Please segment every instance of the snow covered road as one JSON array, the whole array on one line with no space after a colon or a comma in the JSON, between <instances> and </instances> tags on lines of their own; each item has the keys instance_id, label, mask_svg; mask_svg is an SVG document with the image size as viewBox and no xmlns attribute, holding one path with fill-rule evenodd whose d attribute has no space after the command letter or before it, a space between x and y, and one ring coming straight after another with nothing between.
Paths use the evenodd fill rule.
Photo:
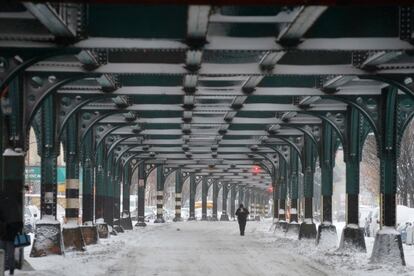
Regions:
<instances>
[{"instance_id":1,"label":"snow covered road","mask_svg":"<svg viewBox=\"0 0 414 276\"><path fill-rule=\"evenodd\" d=\"M297 257L276 248L262 239L257 239L256 230L258 223L249 223L246 236L240 237L237 232L237 225L232 223L195 222L197 223L168 224L161 226L146 234L140 243L135 247L130 248L123 256L122 261L110 270L118 272L122 275L135 275L138 270L141 275L250 275L329 275L324 271L312 265L303 258Z\"/></svg>"},{"instance_id":2,"label":"snow covered road","mask_svg":"<svg viewBox=\"0 0 414 276\"><path fill-rule=\"evenodd\" d=\"M365 258L363 262L356 260L354 264L348 262L355 260L319 252L313 244L305 241L293 241L269 232L269 223L248 222L245 236L239 236L236 222L183 222L181 223L168 223L159 225L151 224L144 228L136 229L105 240L98 245L88 247L86 252L68 253L64 256L50 256L42 258L27 258L36 271L20 272L16 275L58 275L62 276L67 275L161 275L175 276L182 275L200 276L209 275L221 276L244 275L308 275L393 275L394 273L366 266L366 256L354 257ZM396 274L411 275L406 268L400 271L395 271ZM364 270L357 269L360 264Z\"/></svg>"}]
</instances>

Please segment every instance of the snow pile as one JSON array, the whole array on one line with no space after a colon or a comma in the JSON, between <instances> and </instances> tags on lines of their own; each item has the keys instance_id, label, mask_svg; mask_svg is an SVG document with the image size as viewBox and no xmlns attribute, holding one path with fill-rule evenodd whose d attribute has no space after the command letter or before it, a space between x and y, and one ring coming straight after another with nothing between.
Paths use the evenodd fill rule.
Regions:
<instances>
[{"instance_id":1,"label":"snow pile","mask_svg":"<svg viewBox=\"0 0 414 276\"><path fill-rule=\"evenodd\" d=\"M38 224L60 224L60 222L56 220L54 216L48 215L44 215L41 220L39 220L35 223Z\"/></svg>"},{"instance_id":2,"label":"snow pile","mask_svg":"<svg viewBox=\"0 0 414 276\"><path fill-rule=\"evenodd\" d=\"M410 208L405 206L399 205L397 207L397 223L400 224L404 224L407 222L409 222L414 223L414 208Z\"/></svg>"},{"instance_id":3,"label":"snow pile","mask_svg":"<svg viewBox=\"0 0 414 276\"><path fill-rule=\"evenodd\" d=\"M63 229L72 229L79 228L79 226L76 220L69 220L68 222L63 225Z\"/></svg>"}]
</instances>

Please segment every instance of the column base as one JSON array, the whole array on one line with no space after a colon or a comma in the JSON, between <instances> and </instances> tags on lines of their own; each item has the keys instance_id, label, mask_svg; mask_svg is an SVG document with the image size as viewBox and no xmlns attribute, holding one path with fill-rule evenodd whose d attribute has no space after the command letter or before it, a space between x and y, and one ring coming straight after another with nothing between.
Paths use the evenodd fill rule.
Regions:
<instances>
[{"instance_id":1,"label":"column base","mask_svg":"<svg viewBox=\"0 0 414 276\"><path fill-rule=\"evenodd\" d=\"M222 214L220 218L220 221L229 221L229 218L227 214Z\"/></svg>"},{"instance_id":2,"label":"column base","mask_svg":"<svg viewBox=\"0 0 414 276\"><path fill-rule=\"evenodd\" d=\"M80 227L85 244L86 245L90 245L97 244L99 239L97 227L96 225L84 225Z\"/></svg>"},{"instance_id":3,"label":"column base","mask_svg":"<svg viewBox=\"0 0 414 276\"><path fill-rule=\"evenodd\" d=\"M139 221L134 225L137 227L145 227L148 225L143 221Z\"/></svg>"},{"instance_id":4,"label":"column base","mask_svg":"<svg viewBox=\"0 0 414 276\"><path fill-rule=\"evenodd\" d=\"M159 218L158 217L155 221L154 219L154 223L165 223L165 221L163 217Z\"/></svg>"},{"instance_id":5,"label":"column base","mask_svg":"<svg viewBox=\"0 0 414 276\"><path fill-rule=\"evenodd\" d=\"M108 228L110 235L117 236L118 234L118 233L113 226L109 225L108 224Z\"/></svg>"},{"instance_id":6,"label":"column base","mask_svg":"<svg viewBox=\"0 0 414 276\"><path fill-rule=\"evenodd\" d=\"M317 232L316 227L316 225L312 222L304 222L300 224L299 235L299 240L304 239L316 239Z\"/></svg>"},{"instance_id":7,"label":"column base","mask_svg":"<svg viewBox=\"0 0 414 276\"><path fill-rule=\"evenodd\" d=\"M316 241L316 245L326 248L336 248L337 244L337 233L335 225L334 225L329 222L330 223L323 222L325 223L321 223L318 227Z\"/></svg>"},{"instance_id":8,"label":"column base","mask_svg":"<svg viewBox=\"0 0 414 276\"><path fill-rule=\"evenodd\" d=\"M33 243L32 249L29 257L39 257L51 255L63 255L63 245L61 231L61 224L57 221L55 222L40 222L36 224L35 237Z\"/></svg>"},{"instance_id":9,"label":"column base","mask_svg":"<svg viewBox=\"0 0 414 276\"><path fill-rule=\"evenodd\" d=\"M296 222L292 222L288 224L287 227L285 234L285 236L286 236L298 239L299 238L300 224Z\"/></svg>"},{"instance_id":10,"label":"column base","mask_svg":"<svg viewBox=\"0 0 414 276\"><path fill-rule=\"evenodd\" d=\"M64 225L63 228L62 233L64 248L66 250L80 251L84 251L85 249L85 242L82 233L81 228L78 226L72 226Z\"/></svg>"},{"instance_id":11,"label":"column base","mask_svg":"<svg viewBox=\"0 0 414 276\"><path fill-rule=\"evenodd\" d=\"M181 216L177 217L176 217L172 220L175 222L180 222L184 220L182 219Z\"/></svg>"},{"instance_id":12,"label":"column base","mask_svg":"<svg viewBox=\"0 0 414 276\"><path fill-rule=\"evenodd\" d=\"M206 216L202 216L201 221L207 221L208 220Z\"/></svg>"},{"instance_id":13,"label":"column base","mask_svg":"<svg viewBox=\"0 0 414 276\"><path fill-rule=\"evenodd\" d=\"M189 221L196 221L196 218L194 217L190 217L186 220Z\"/></svg>"},{"instance_id":14,"label":"column base","mask_svg":"<svg viewBox=\"0 0 414 276\"><path fill-rule=\"evenodd\" d=\"M397 264L406 265L405 261L404 254L401 237L400 233L392 227L385 227L376 234L373 250L370 260L371 263L376 263L383 264L388 263L393 265Z\"/></svg>"},{"instance_id":15,"label":"column base","mask_svg":"<svg viewBox=\"0 0 414 276\"><path fill-rule=\"evenodd\" d=\"M118 225L114 225L113 227L116 232L119 233L124 233L124 230L122 226Z\"/></svg>"},{"instance_id":16,"label":"column base","mask_svg":"<svg viewBox=\"0 0 414 276\"><path fill-rule=\"evenodd\" d=\"M340 243L339 250L347 250L359 252L366 252L366 248L364 234L364 230L357 225L351 224L345 226L343 230Z\"/></svg>"},{"instance_id":17,"label":"column base","mask_svg":"<svg viewBox=\"0 0 414 276\"><path fill-rule=\"evenodd\" d=\"M109 233L110 235L108 224L106 223L97 223L96 226L98 231L98 235L100 239L105 239L109 238Z\"/></svg>"},{"instance_id":18,"label":"column base","mask_svg":"<svg viewBox=\"0 0 414 276\"><path fill-rule=\"evenodd\" d=\"M214 217L211 217L210 221L218 221L218 220L217 216L212 216Z\"/></svg>"},{"instance_id":19,"label":"column base","mask_svg":"<svg viewBox=\"0 0 414 276\"><path fill-rule=\"evenodd\" d=\"M286 232L288 227L288 223L284 220L278 220L275 225L275 230L279 230L284 233Z\"/></svg>"},{"instance_id":20,"label":"column base","mask_svg":"<svg viewBox=\"0 0 414 276\"><path fill-rule=\"evenodd\" d=\"M126 217L124 217L120 219L120 224L123 228L125 230L132 230L133 228L132 221L130 216Z\"/></svg>"}]
</instances>

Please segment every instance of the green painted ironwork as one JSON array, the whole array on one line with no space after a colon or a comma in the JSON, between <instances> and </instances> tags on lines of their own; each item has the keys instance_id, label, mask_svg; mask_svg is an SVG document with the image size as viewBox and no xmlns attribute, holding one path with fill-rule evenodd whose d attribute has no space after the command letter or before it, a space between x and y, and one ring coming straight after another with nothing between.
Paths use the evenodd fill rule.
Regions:
<instances>
[{"instance_id":1,"label":"green painted ironwork","mask_svg":"<svg viewBox=\"0 0 414 276\"><path fill-rule=\"evenodd\" d=\"M42 132L42 141L43 147L41 155L41 213L42 217L46 215L56 218L57 214L57 164L58 148L56 139L55 118L54 114L55 110L53 96L49 96L44 101L41 110Z\"/></svg>"},{"instance_id":2,"label":"green painted ironwork","mask_svg":"<svg viewBox=\"0 0 414 276\"><path fill-rule=\"evenodd\" d=\"M92 222L94 215L93 211L94 209L94 166L93 161L95 161L91 158L92 150L92 145L93 141L92 132L90 132L86 135L85 140L82 146L82 181L83 179L82 188L82 222Z\"/></svg>"}]
</instances>

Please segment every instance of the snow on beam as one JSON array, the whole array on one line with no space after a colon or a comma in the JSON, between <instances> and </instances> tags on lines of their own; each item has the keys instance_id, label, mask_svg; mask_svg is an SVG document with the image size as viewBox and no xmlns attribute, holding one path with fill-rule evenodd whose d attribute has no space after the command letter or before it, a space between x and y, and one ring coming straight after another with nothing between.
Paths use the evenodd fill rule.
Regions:
<instances>
[{"instance_id":1,"label":"snow on beam","mask_svg":"<svg viewBox=\"0 0 414 276\"><path fill-rule=\"evenodd\" d=\"M97 80L100 85L103 92L112 92L116 90L117 89L117 85L116 81L113 76L107 73L104 73L101 77L97 78Z\"/></svg>"},{"instance_id":2,"label":"snow on beam","mask_svg":"<svg viewBox=\"0 0 414 276\"><path fill-rule=\"evenodd\" d=\"M279 42L284 43L288 42L288 44L293 42L294 44L298 43L303 36L312 26L322 14L322 13L326 11L328 7L326 6L302 6L300 10L293 22L289 23L279 34L278 39Z\"/></svg>"},{"instance_id":3,"label":"snow on beam","mask_svg":"<svg viewBox=\"0 0 414 276\"><path fill-rule=\"evenodd\" d=\"M320 100L322 98L318 96L307 96L303 98L299 103L299 105L301 108L308 107L312 104Z\"/></svg>"},{"instance_id":4,"label":"snow on beam","mask_svg":"<svg viewBox=\"0 0 414 276\"><path fill-rule=\"evenodd\" d=\"M360 67L364 69L369 70L377 69L377 66L384 64L402 55L403 53L402 51L388 52L384 51L380 51L380 52L375 53L367 58L362 64Z\"/></svg>"},{"instance_id":5,"label":"snow on beam","mask_svg":"<svg viewBox=\"0 0 414 276\"><path fill-rule=\"evenodd\" d=\"M206 36L209 43L205 45L204 49L212 51L269 51L273 52L282 51L361 51L393 51L412 50L413 46L409 42L392 37L354 38L316 38L304 39L302 43L293 48L284 46L275 42L274 37L257 37L252 38L244 37ZM158 50L186 51L190 48L180 40L154 39L128 38L115 38L91 37L81 41L67 46L67 50L76 49L88 49L92 50L97 49L119 49L131 51L151 49ZM21 41L23 40L0 40L0 48L22 48L49 49L59 47L59 44L51 42Z\"/></svg>"},{"instance_id":6,"label":"snow on beam","mask_svg":"<svg viewBox=\"0 0 414 276\"><path fill-rule=\"evenodd\" d=\"M225 15L218 13L212 14L210 17L210 22L215 23L257 23L266 23L271 24L284 23L288 23L293 21L295 17L294 13L281 12L276 15L272 16L237 16Z\"/></svg>"},{"instance_id":7,"label":"snow on beam","mask_svg":"<svg viewBox=\"0 0 414 276\"><path fill-rule=\"evenodd\" d=\"M150 95L173 96L184 96L185 94L181 87L168 87L164 86L160 87L156 86L124 86L111 93L111 95ZM256 87L254 92L256 96L271 96L275 97L288 96L322 96L327 94L316 88L306 88L300 87L296 88L292 87ZM239 89L229 90L227 87L215 87L215 91L209 88L197 87L197 96L241 96L246 95ZM60 94L77 94L98 95L103 94L99 89L92 90L87 87L82 87L78 89L71 89L75 87L65 86L57 92ZM337 91L336 95L361 95L361 87L357 86L344 87ZM370 86L364 85L363 90L364 94L371 94L376 95L381 93L381 86L373 84ZM350 79L352 80L355 78L351 76ZM343 78L343 76L339 76L338 77Z\"/></svg>"},{"instance_id":8,"label":"snow on beam","mask_svg":"<svg viewBox=\"0 0 414 276\"><path fill-rule=\"evenodd\" d=\"M187 33L188 39L193 40L205 40L206 33L208 28L209 17L211 6L189 6L188 10Z\"/></svg>"},{"instance_id":9,"label":"snow on beam","mask_svg":"<svg viewBox=\"0 0 414 276\"><path fill-rule=\"evenodd\" d=\"M93 70L100 66L99 59L95 53L93 51L89 50L83 50L77 55L76 56L86 70Z\"/></svg>"},{"instance_id":10,"label":"snow on beam","mask_svg":"<svg viewBox=\"0 0 414 276\"><path fill-rule=\"evenodd\" d=\"M254 112L277 111L285 112L294 111L301 111L301 108L295 105L291 104L273 104L259 103L257 104L244 104L243 111L250 111ZM133 104L122 110L125 111L184 111L180 104ZM332 103L328 104L316 104L311 106L307 111L342 111L346 110L346 104L336 103ZM211 105L205 105L201 106L194 107L194 112L211 113L223 112L234 111L230 106L226 106L218 107ZM92 110L96 111L107 110L118 110L117 106L114 104L104 104L100 105L88 105L82 108L82 110Z\"/></svg>"},{"instance_id":11,"label":"snow on beam","mask_svg":"<svg viewBox=\"0 0 414 276\"><path fill-rule=\"evenodd\" d=\"M43 24L54 36L62 38L67 38L74 39L76 36L76 29L72 28L57 12L49 3L43 4L37 4L26 2L22 4Z\"/></svg>"},{"instance_id":12,"label":"snow on beam","mask_svg":"<svg viewBox=\"0 0 414 276\"><path fill-rule=\"evenodd\" d=\"M344 85L350 82L355 79L355 76L344 76L340 75L340 76L333 77L333 78L327 81L323 84L323 90L337 90L338 88L339 87Z\"/></svg>"},{"instance_id":13,"label":"snow on beam","mask_svg":"<svg viewBox=\"0 0 414 276\"><path fill-rule=\"evenodd\" d=\"M260 66L262 70L267 70L265 71L272 70L274 67L278 62L284 56L286 52L284 51L280 51L278 52L267 52L263 57L260 63Z\"/></svg>"},{"instance_id":14,"label":"snow on beam","mask_svg":"<svg viewBox=\"0 0 414 276\"><path fill-rule=\"evenodd\" d=\"M355 76L362 75L362 76L372 74L364 70L347 65L290 65L280 64L273 69L264 73L259 67L257 63L246 63L242 65L204 63L199 71L199 75L206 76L227 76L240 75L261 77L275 75L303 75L307 76L324 75L328 76L335 75L351 75ZM189 74L183 65L177 64L133 63L108 63L92 71L97 74L148 74L171 75L183 76ZM45 72L68 73L78 73L83 72L90 73L76 63L64 62L44 63L41 62L28 68L26 72ZM412 74L412 68L404 68L388 69L388 68L377 71L382 74Z\"/></svg>"}]
</instances>

